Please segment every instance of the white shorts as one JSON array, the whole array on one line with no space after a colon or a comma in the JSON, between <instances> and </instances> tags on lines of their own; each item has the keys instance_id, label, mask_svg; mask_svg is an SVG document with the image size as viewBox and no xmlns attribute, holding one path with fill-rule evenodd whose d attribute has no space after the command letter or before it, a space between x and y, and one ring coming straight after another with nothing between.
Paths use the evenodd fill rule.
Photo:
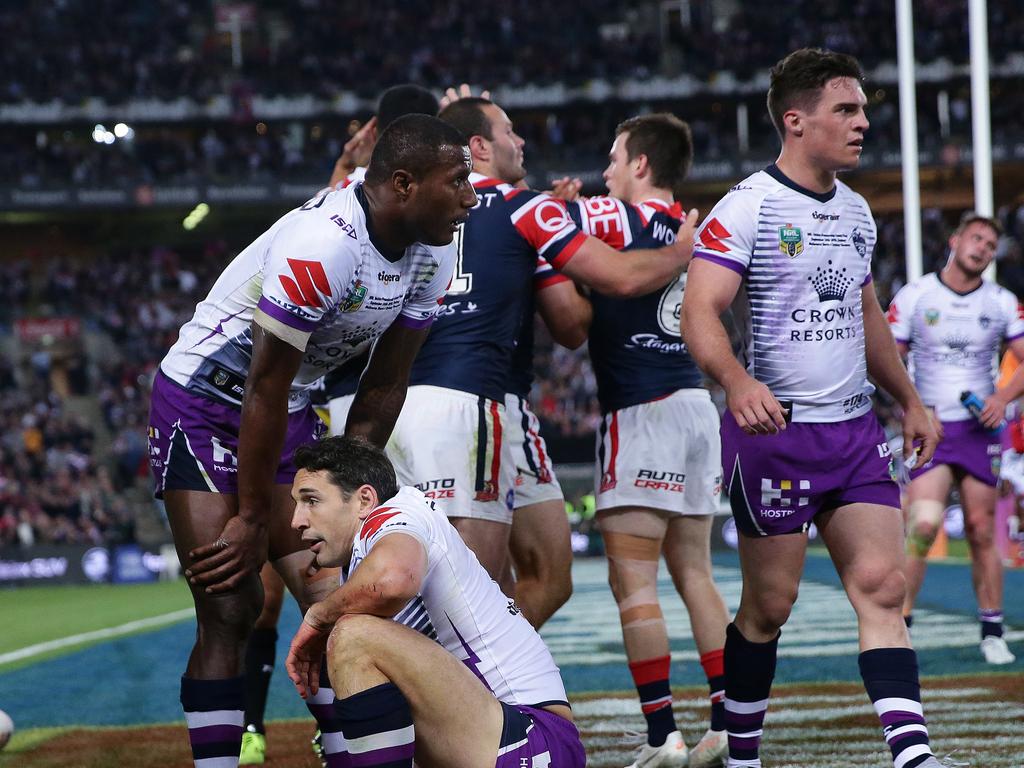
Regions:
<instances>
[{"instance_id":1,"label":"white shorts","mask_svg":"<svg viewBox=\"0 0 1024 768\"><path fill-rule=\"evenodd\" d=\"M717 510L722 487L720 425L719 414L705 389L683 389L663 398L608 413L604 416L597 436L596 509L600 511L617 507L646 507L683 515L713 515Z\"/></svg>"},{"instance_id":2,"label":"white shorts","mask_svg":"<svg viewBox=\"0 0 1024 768\"><path fill-rule=\"evenodd\" d=\"M564 496L558 481L545 443L539 432L539 422L526 400L514 394L505 393L505 410L508 429L505 444L509 461L515 472L515 490L514 505L516 509L538 503L553 500L564 501Z\"/></svg>"},{"instance_id":3,"label":"white shorts","mask_svg":"<svg viewBox=\"0 0 1024 768\"><path fill-rule=\"evenodd\" d=\"M409 387L404 406L386 450L395 468L400 485L415 485L428 497L438 501L438 505L448 516L484 519L511 525L515 474L507 451L503 446L506 439L506 424L503 404L461 391L425 385Z\"/></svg>"}]
</instances>

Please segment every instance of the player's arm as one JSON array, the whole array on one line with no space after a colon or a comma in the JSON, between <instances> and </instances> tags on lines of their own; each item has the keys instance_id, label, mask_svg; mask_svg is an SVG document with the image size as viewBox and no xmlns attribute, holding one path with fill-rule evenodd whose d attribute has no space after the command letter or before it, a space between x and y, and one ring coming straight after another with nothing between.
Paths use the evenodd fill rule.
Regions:
<instances>
[{"instance_id":1,"label":"player's arm","mask_svg":"<svg viewBox=\"0 0 1024 768\"><path fill-rule=\"evenodd\" d=\"M382 449L389 439L405 401L412 365L429 331L429 326L421 328L408 326L399 317L377 341L366 369L363 374L347 419L344 433L348 436L361 436Z\"/></svg>"},{"instance_id":2,"label":"player's arm","mask_svg":"<svg viewBox=\"0 0 1024 768\"><path fill-rule=\"evenodd\" d=\"M346 582L326 598L309 608L294 637L285 663L288 674L302 698L318 692L320 667L330 632L341 617L347 614L371 615L389 619L396 615L420 590L427 571L427 549L417 537L401 533L392 533L380 538Z\"/></svg>"},{"instance_id":3,"label":"player's arm","mask_svg":"<svg viewBox=\"0 0 1024 768\"><path fill-rule=\"evenodd\" d=\"M377 138L377 119L375 115L355 133L343 147L343 151L336 161L328 186L333 189L358 167L367 165Z\"/></svg>"},{"instance_id":4,"label":"player's arm","mask_svg":"<svg viewBox=\"0 0 1024 768\"><path fill-rule=\"evenodd\" d=\"M749 434L773 434L785 428L785 411L766 386L749 375L733 354L728 334L720 318L722 313L730 306L740 287L742 276L734 270L703 259L697 259L690 265L681 317L681 336L695 362L726 390L728 408L741 428Z\"/></svg>"},{"instance_id":5,"label":"player's arm","mask_svg":"<svg viewBox=\"0 0 1024 768\"><path fill-rule=\"evenodd\" d=\"M1007 382L986 399L979 419L984 426L994 429L1005 419L1005 415L1008 404L1024 395L1024 365L1018 365L1016 369ZM1007 346L1011 353L1019 360L1024 360L1024 337L1019 337L1008 341Z\"/></svg>"},{"instance_id":6,"label":"player's arm","mask_svg":"<svg viewBox=\"0 0 1024 768\"><path fill-rule=\"evenodd\" d=\"M186 573L194 584L204 586L211 594L235 589L246 577L258 572L266 556L266 527L272 501L273 486L287 429L289 390L302 361L303 351L278 337L254 321L252 325L253 351L242 404L238 454L238 514L230 518L216 542L190 551L191 563Z\"/></svg>"},{"instance_id":7,"label":"player's arm","mask_svg":"<svg viewBox=\"0 0 1024 768\"><path fill-rule=\"evenodd\" d=\"M641 249L619 252L596 237L589 236L568 260L556 265L564 274L608 296L623 298L644 295L663 287L688 268L693 252L693 244L698 215L697 209L692 209L678 230L675 242L659 249Z\"/></svg>"},{"instance_id":8,"label":"player's arm","mask_svg":"<svg viewBox=\"0 0 1024 768\"><path fill-rule=\"evenodd\" d=\"M593 315L592 307L590 301L582 295L574 282L564 279L549 284L536 291L537 309L554 340L559 344L570 349L577 349L586 341Z\"/></svg>"},{"instance_id":9,"label":"player's arm","mask_svg":"<svg viewBox=\"0 0 1024 768\"><path fill-rule=\"evenodd\" d=\"M915 441L919 442L917 465L923 465L930 460L934 452L938 438L933 422L909 376L901 358L887 320L878 301L873 282L869 282L862 287L862 310L865 339L865 351L868 374L881 386L895 398L903 410L904 459L909 459L913 453Z\"/></svg>"}]
</instances>

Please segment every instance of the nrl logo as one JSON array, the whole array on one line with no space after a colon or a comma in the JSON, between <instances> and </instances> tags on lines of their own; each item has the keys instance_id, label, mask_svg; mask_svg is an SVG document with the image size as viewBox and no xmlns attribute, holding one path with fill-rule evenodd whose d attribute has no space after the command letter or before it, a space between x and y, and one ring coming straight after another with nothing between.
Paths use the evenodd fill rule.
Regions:
<instances>
[{"instance_id":1,"label":"nrl logo","mask_svg":"<svg viewBox=\"0 0 1024 768\"><path fill-rule=\"evenodd\" d=\"M363 285L361 280L356 280L343 302L340 309L344 313L354 312L360 308L367 294L367 287Z\"/></svg>"},{"instance_id":2,"label":"nrl logo","mask_svg":"<svg viewBox=\"0 0 1024 768\"><path fill-rule=\"evenodd\" d=\"M800 228L788 225L779 229L779 248L782 253L790 258L794 258L800 254L803 250L802 232Z\"/></svg>"}]
</instances>

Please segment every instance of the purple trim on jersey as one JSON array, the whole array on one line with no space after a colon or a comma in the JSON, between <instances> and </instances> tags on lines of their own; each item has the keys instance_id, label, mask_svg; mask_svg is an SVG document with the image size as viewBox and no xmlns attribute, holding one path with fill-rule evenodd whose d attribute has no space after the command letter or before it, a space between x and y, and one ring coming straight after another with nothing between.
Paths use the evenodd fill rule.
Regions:
<instances>
[{"instance_id":1,"label":"purple trim on jersey","mask_svg":"<svg viewBox=\"0 0 1024 768\"><path fill-rule=\"evenodd\" d=\"M488 691L493 692L490 686L479 669L479 665L481 660L461 635L450 618L446 615L451 626L467 655L467 658L463 660L464 665L477 677Z\"/></svg>"},{"instance_id":2,"label":"purple trim on jersey","mask_svg":"<svg viewBox=\"0 0 1024 768\"><path fill-rule=\"evenodd\" d=\"M415 330L419 330L430 327L433 323L435 318L434 316L427 318L414 318L403 314L399 314L394 321L394 323Z\"/></svg>"},{"instance_id":3,"label":"purple trim on jersey","mask_svg":"<svg viewBox=\"0 0 1024 768\"><path fill-rule=\"evenodd\" d=\"M265 297L261 297L256 307L269 316L279 321L292 328L305 332L311 332L317 328L317 322L300 318L277 305Z\"/></svg>"},{"instance_id":4,"label":"purple trim on jersey","mask_svg":"<svg viewBox=\"0 0 1024 768\"><path fill-rule=\"evenodd\" d=\"M909 338L907 339L902 338L898 337L894 337L894 340L898 343L905 344L909 344L910 340Z\"/></svg>"},{"instance_id":5,"label":"purple trim on jersey","mask_svg":"<svg viewBox=\"0 0 1024 768\"><path fill-rule=\"evenodd\" d=\"M997 486L1002 453L1001 438L999 434L992 434L976 420L972 419L953 421L942 421L943 436L936 448L935 454L927 464L912 469L909 477L913 480L940 465L946 465L959 472L969 475L990 486Z\"/></svg>"},{"instance_id":6,"label":"purple trim on jersey","mask_svg":"<svg viewBox=\"0 0 1024 768\"><path fill-rule=\"evenodd\" d=\"M1005 341L1009 342L1020 338L1024 337L1024 332L1021 333L1006 337Z\"/></svg>"},{"instance_id":7,"label":"purple trim on jersey","mask_svg":"<svg viewBox=\"0 0 1024 768\"><path fill-rule=\"evenodd\" d=\"M861 285L861 287L867 286L869 284L873 282L873 277L871 273L869 272L866 276L864 280Z\"/></svg>"},{"instance_id":8,"label":"purple trim on jersey","mask_svg":"<svg viewBox=\"0 0 1024 768\"><path fill-rule=\"evenodd\" d=\"M745 275L748 269L732 260L728 259L703 251L695 251L692 258L700 258L727 268L741 275Z\"/></svg>"}]
</instances>

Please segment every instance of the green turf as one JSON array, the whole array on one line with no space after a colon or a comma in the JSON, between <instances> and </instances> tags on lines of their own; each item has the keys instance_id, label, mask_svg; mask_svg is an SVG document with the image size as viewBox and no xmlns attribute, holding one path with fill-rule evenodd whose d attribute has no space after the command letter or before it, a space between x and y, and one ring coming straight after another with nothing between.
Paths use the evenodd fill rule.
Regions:
<instances>
[{"instance_id":1,"label":"green turf","mask_svg":"<svg viewBox=\"0 0 1024 768\"><path fill-rule=\"evenodd\" d=\"M153 617L192 606L191 596L184 580L137 585L104 585L35 587L0 590L0 615L2 622L0 633L0 654L38 643L123 624L135 620Z\"/></svg>"}]
</instances>

